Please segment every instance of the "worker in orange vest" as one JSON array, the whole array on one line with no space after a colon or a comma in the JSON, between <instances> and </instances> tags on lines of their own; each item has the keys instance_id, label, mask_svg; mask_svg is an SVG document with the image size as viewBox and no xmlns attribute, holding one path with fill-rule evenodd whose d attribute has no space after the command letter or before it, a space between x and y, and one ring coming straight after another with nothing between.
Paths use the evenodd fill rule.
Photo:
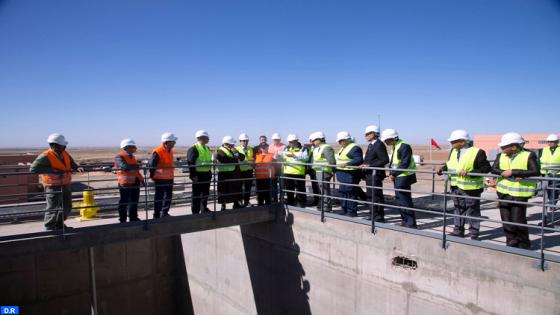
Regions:
<instances>
[{"instance_id":1,"label":"worker in orange vest","mask_svg":"<svg viewBox=\"0 0 560 315\"><path fill-rule=\"evenodd\" d=\"M259 149L255 154L255 175L256 179L257 199L259 206L271 204L272 186L272 181L275 176L274 158L274 154L268 152L268 145L260 145L254 148Z\"/></svg>"},{"instance_id":2,"label":"worker in orange vest","mask_svg":"<svg viewBox=\"0 0 560 315\"><path fill-rule=\"evenodd\" d=\"M135 141L131 139L123 139L120 144L121 150L115 158L115 168L117 172L117 178L120 196L119 207L119 222L123 223L127 221L127 214L130 222L139 220L137 212L140 190L140 185L144 185L144 177L140 174L139 165L133 154L137 151L137 147Z\"/></svg>"},{"instance_id":3,"label":"worker in orange vest","mask_svg":"<svg viewBox=\"0 0 560 315\"><path fill-rule=\"evenodd\" d=\"M155 219L169 216L169 210L171 205L174 179L174 162L173 149L178 139L173 133L167 132L161 136L161 145L154 149L149 163L150 177L155 182L154 211L153 218Z\"/></svg>"},{"instance_id":4,"label":"worker in orange vest","mask_svg":"<svg viewBox=\"0 0 560 315\"><path fill-rule=\"evenodd\" d=\"M72 171L84 172L66 151L66 147L68 143L63 135L55 133L50 135L47 140L50 149L45 151L37 157L30 167L30 172L40 174L41 182L44 187L47 205L44 220L44 225L47 230L56 230L66 228L64 222L72 209L72 199L70 186L72 178Z\"/></svg>"},{"instance_id":5,"label":"worker in orange vest","mask_svg":"<svg viewBox=\"0 0 560 315\"><path fill-rule=\"evenodd\" d=\"M283 154L286 147L281 141L281 137L279 133L273 133L271 137L272 143L268 149L268 153L272 153L275 162L282 162ZM272 180L272 202L278 202L278 197L279 193L278 186L278 181L275 176ZM275 174L280 174L282 167L280 163L275 163Z\"/></svg>"}]
</instances>

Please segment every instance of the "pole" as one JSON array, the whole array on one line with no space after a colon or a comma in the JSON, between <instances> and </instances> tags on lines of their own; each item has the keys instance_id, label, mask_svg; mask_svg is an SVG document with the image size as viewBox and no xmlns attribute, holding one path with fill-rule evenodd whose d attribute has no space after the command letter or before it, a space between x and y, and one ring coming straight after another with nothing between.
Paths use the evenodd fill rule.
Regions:
<instances>
[{"instance_id":1,"label":"pole","mask_svg":"<svg viewBox=\"0 0 560 315\"><path fill-rule=\"evenodd\" d=\"M442 247L445 251L446 249L446 231L447 221L446 223L447 218L446 214L447 210L447 193L448 177L446 177L444 184L444 196L443 203L444 201L443 214L443 225L442 232L443 230L442 241Z\"/></svg>"},{"instance_id":2,"label":"pole","mask_svg":"<svg viewBox=\"0 0 560 315\"><path fill-rule=\"evenodd\" d=\"M97 315L98 306L97 305L96 281L94 259L94 249L93 247L89 247L89 263L90 275L91 289L92 293L91 295L92 311L92 315Z\"/></svg>"},{"instance_id":3,"label":"pole","mask_svg":"<svg viewBox=\"0 0 560 315\"><path fill-rule=\"evenodd\" d=\"M545 266L544 247L544 228L545 224L544 224L546 216L547 197L546 190L548 185L548 181L544 180L542 180L542 185L544 193L543 192L542 207L542 222L541 226L540 253L540 267L541 271L545 271Z\"/></svg>"}]
</instances>

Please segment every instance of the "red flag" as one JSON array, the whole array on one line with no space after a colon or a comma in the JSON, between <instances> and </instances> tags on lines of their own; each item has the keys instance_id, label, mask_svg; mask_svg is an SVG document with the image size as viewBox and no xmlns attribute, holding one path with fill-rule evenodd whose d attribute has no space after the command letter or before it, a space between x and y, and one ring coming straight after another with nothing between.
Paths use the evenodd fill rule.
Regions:
<instances>
[{"instance_id":1,"label":"red flag","mask_svg":"<svg viewBox=\"0 0 560 315\"><path fill-rule=\"evenodd\" d=\"M431 139L431 144L433 148L440 149L441 151L441 148L437 142L432 138Z\"/></svg>"}]
</instances>

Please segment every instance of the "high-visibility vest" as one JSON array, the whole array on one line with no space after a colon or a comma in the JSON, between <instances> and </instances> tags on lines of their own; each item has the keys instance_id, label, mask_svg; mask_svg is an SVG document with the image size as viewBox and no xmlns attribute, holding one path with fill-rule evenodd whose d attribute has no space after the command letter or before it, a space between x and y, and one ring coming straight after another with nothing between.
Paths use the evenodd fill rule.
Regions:
<instances>
[{"instance_id":1,"label":"high-visibility vest","mask_svg":"<svg viewBox=\"0 0 560 315\"><path fill-rule=\"evenodd\" d=\"M218 162L218 172L231 172L235 170L236 165L224 165L217 159L216 159ZM225 153L228 157L232 158L234 157L233 152L232 152L228 149L222 146L217 150L219 150Z\"/></svg>"},{"instance_id":2,"label":"high-visibility vest","mask_svg":"<svg viewBox=\"0 0 560 315\"><path fill-rule=\"evenodd\" d=\"M541 174L547 175L548 174L560 174L560 171L555 172L550 169L560 169L560 149L558 146L553 153L549 146L542 149L542 154L540 159L541 169Z\"/></svg>"},{"instance_id":3,"label":"high-visibility vest","mask_svg":"<svg viewBox=\"0 0 560 315\"><path fill-rule=\"evenodd\" d=\"M196 168L196 172L209 172L211 171L212 163L212 154L208 146L199 143L195 143L194 146L198 153L198 156L195 162Z\"/></svg>"},{"instance_id":4,"label":"high-visibility vest","mask_svg":"<svg viewBox=\"0 0 560 315\"><path fill-rule=\"evenodd\" d=\"M496 183L497 191L501 193L516 197L532 197L535 193L537 185L536 180L522 179L517 179L509 177L511 178L498 178ZM527 170L530 153L529 151L523 150L511 158L504 153L501 153L499 162L500 170L504 171L507 170Z\"/></svg>"},{"instance_id":5,"label":"high-visibility vest","mask_svg":"<svg viewBox=\"0 0 560 315\"><path fill-rule=\"evenodd\" d=\"M159 158L153 178L157 180L174 180L174 163L173 150L167 151L163 145L158 146L152 153L157 153Z\"/></svg>"},{"instance_id":6,"label":"high-visibility vest","mask_svg":"<svg viewBox=\"0 0 560 315\"><path fill-rule=\"evenodd\" d=\"M56 186L62 186L67 185L71 183L72 176L70 172L71 170L71 159L68 153L64 150L62 153L63 162L57 157L55 152L51 149L42 152L46 155L53 169L59 171L64 171L64 173L59 174L53 173L41 174L41 181L43 185L51 187Z\"/></svg>"},{"instance_id":7,"label":"high-visibility vest","mask_svg":"<svg viewBox=\"0 0 560 315\"><path fill-rule=\"evenodd\" d=\"M396 169L400 163L400 160L397 153L400 148L402 144L406 144L403 140L398 140L394 145L393 150L391 154L391 162L392 160L390 167ZM416 170L416 165L414 160L412 156L410 162L406 169L412 170ZM416 173L414 172L405 171L398 175L398 176L402 177L403 176L408 176L413 175Z\"/></svg>"},{"instance_id":8,"label":"high-visibility vest","mask_svg":"<svg viewBox=\"0 0 560 315\"><path fill-rule=\"evenodd\" d=\"M119 169L117 172L117 178L118 184L123 185L133 185L137 184L137 180L141 183L144 179L140 173L139 169L133 170L123 170ZM122 157L125 161L128 166L137 166L138 163L135 157L130 155L125 151L121 151L118 155ZM115 168L118 168L116 162L115 164Z\"/></svg>"},{"instance_id":9,"label":"high-visibility vest","mask_svg":"<svg viewBox=\"0 0 560 315\"><path fill-rule=\"evenodd\" d=\"M283 168L283 172L284 174L293 175L305 175L305 165L303 165L301 161L296 158L295 156L293 157L284 156L284 160L285 162ZM305 149L303 148L289 147L283 152L290 152L296 155Z\"/></svg>"},{"instance_id":10,"label":"high-visibility vest","mask_svg":"<svg viewBox=\"0 0 560 315\"><path fill-rule=\"evenodd\" d=\"M346 146L342 148L341 147L336 155L336 160L337 170L353 171L357 171L358 169L354 167L355 168L346 167L344 166L352 160L348 155L348 154L353 148L359 146L355 143L351 143Z\"/></svg>"},{"instance_id":11,"label":"high-visibility vest","mask_svg":"<svg viewBox=\"0 0 560 315\"><path fill-rule=\"evenodd\" d=\"M241 146L237 146L236 149L239 152L245 155L245 159L244 160L240 162L240 170L243 171L248 171L253 169L254 155L253 149L251 147L247 146L247 152L245 152L244 148Z\"/></svg>"},{"instance_id":12,"label":"high-visibility vest","mask_svg":"<svg viewBox=\"0 0 560 315\"><path fill-rule=\"evenodd\" d=\"M272 163L274 160L274 154L270 153L263 153L258 152L255 156L255 177L258 179L264 179L271 178L275 177L275 168Z\"/></svg>"},{"instance_id":13,"label":"high-visibility vest","mask_svg":"<svg viewBox=\"0 0 560 315\"><path fill-rule=\"evenodd\" d=\"M457 172L462 171L471 172L474 168L475 159L480 149L475 147L472 147L467 149L463 155L457 158L459 150L453 148L446 164L449 172ZM484 188L484 178L480 176L460 176L449 174L449 182L451 186L456 186L463 190L475 190Z\"/></svg>"},{"instance_id":14,"label":"high-visibility vest","mask_svg":"<svg viewBox=\"0 0 560 315\"><path fill-rule=\"evenodd\" d=\"M327 148L332 148L327 144L321 144L316 148L314 148L312 155L312 165L313 163L312 169L316 172L321 172L330 173L334 172L332 167L326 167L321 165L329 165L329 162L327 160L323 155L324 150Z\"/></svg>"}]
</instances>

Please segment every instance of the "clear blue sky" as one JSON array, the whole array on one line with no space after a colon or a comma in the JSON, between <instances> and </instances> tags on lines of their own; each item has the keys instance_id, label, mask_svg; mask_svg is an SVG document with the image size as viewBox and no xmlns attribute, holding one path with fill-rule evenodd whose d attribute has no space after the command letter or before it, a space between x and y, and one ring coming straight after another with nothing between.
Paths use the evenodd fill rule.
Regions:
<instances>
[{"instance_id":1,"label":"clear blue sky","mask_svg":"<svg viewBox=\"0 0 560 315\"><path fill-rule=\"evenodd\" d=\"M116 146L123 137L133 137L141 145L157 145L161 132L172 131L180 137L179 145L190 145L196 129L207 129L215 142L227 134L236 136L245 130L255 141L259 134L277 131L284 136L293 132L306 138L311 131L324 130L331 142L337 131L347 130L363 141L362 132L366 125L376 123L380 113L382 128L395 127L408 142L425 143L431 136L443 142L453 128L464 128L475 134L514 131L537 133L559 132L560 100L560 1L545 0L335 1L267 0L181 1L88 1L0 0L0 103L2 107L0 147L43 146L48 133L60 132L66 135L72 146Z\"/></svg>"}]
</instances>

